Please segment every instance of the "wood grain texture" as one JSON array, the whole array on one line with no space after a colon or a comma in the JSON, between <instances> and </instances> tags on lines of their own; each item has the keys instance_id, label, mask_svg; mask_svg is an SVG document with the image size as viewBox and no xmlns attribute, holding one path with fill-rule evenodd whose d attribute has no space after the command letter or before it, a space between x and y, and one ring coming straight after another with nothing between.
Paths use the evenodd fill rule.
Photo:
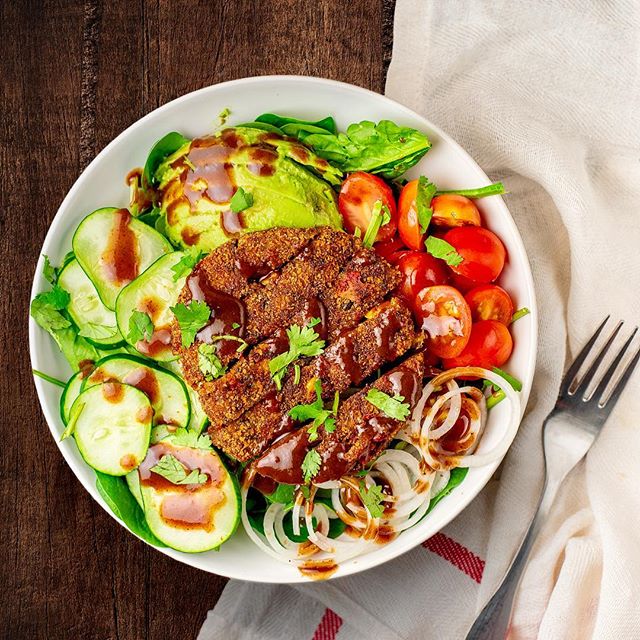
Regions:
<instances>
[{"instance_id":1,"label":"wood grain texture","mask_svg":"<svg viewBox=\"0 0 640 640\"><path fill-rule=\"evenodd\" d=\"M382 91L390 53L393 0L310 1L280 0L267 1L229 0L156 1L84 0L17 1L0 3L0 27L2 86L0 121L0 276L3 291L0 300L0 389L2 441L0 460L0 509L4 516L0 525L0 638L20 639L134 639L195 638L207 611L214 605L226 581L170 560L132 537L94 503L64 463L50 435L37 402L28 360L27 315L33 270L44 236L64 195L87 163L119 132L156 107L184 93L224 80L253 75L284 73L324 76Z\"/></svg>"}]
</instances>

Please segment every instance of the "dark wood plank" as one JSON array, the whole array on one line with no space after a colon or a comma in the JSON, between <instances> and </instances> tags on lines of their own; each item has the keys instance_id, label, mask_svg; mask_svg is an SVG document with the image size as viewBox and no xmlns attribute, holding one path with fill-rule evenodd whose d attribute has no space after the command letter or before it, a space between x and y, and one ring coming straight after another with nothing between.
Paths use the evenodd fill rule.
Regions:
<instances>
[{"instance_id":1,"label":"dark wood plank","mask_svg":"<svg viewBox=\"0 0 640 640\"><path fill-rule=\"evenodd\" d=\"M283 73L314 75L338 79L382 91L389 55L393 0L352 0L347 7L340 1L275 0L256 3L245 0L138 2L87 0L76 3L53 0L0 3L0 40L3 44L0 126L0 279L4 285L0 303L0 391L3 454L0 458L0 508L5 517L0 525L1 638L194 638L208 610L214 605L226 581L175 562L136 540L108 516L90 498L61 459L42 417L28 369L26 316L32 271L43 239L59 203L83 167L119 132L154 108L186 92L221 81L244 76Z\"/></svg>"}]
</instances>

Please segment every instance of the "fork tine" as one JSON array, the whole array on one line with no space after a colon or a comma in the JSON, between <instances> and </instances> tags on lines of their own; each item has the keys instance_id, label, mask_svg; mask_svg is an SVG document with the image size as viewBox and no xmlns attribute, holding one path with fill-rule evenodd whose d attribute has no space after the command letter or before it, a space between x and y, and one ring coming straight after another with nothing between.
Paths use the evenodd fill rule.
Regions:
<instances>
[{"instance_id":1,"label":"fork tine","mask_svg":"<svg viewBox=\"0 0 640 640\"><path fill-rule=\"evenodd\" d=\"M616 385L608 398L603 399L603 394L606 389L608 383L612 378L616 370L623 358L626 354L630 345L638 331L638 327L636 327L624 345L607 371L603 379L596 390L598 401L599 408L607 408L608 412L612 410L629 380L640 359L640 347L637 348L635 354L625 368Z\"/></svg>"},{"instance_id":2,"label":"fork tine","mask_svg":"<svg viewBox=\"0 0 640 640\"><path fill-rule=\"evenodd\" d=\"M575 359L565 375L563 379L560 395L567 395L573 381L601 333L611 316L607 316L595 332L594 334Z\"/></svg>"}]
</instances>

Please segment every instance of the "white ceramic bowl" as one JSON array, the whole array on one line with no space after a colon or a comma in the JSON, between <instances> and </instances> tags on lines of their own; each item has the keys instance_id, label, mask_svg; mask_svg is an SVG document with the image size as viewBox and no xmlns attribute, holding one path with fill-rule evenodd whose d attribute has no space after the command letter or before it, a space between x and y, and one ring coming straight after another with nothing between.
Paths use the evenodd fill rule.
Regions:
<instances>
[{"instance_id":1,"label":"white ceramic bowl","mask_svg":"<svg viewBox=\"0 0 640 640\"><path fill-rule=\"evenodd\" d=\"M56 265L70 249L73 231L88 213L102 206L126 206L129 198L124 176L134 167L142 166L152 144L165 133L175 129L192 138L214 131L219 113L226 107L231 109L228 125L251 121L262 112L272 112L314 120L332 114L341 130L354 121L387 119L425 131L434 146L410 174L425 174L441 188L465 188L482 186L490 182L482 170L456 142L427 120L392 100L364 89L330 80L291 76L272 76L243 79L219 84L183 96L150 113L123 132L102 151L80 176L63 201L52 223L42 248ZM500 236L508 250L508 260L500 282L512 295L516 308L527 306L532 312L513 326L515 350L506 368L523 382L521 397L523 412L529 393L534 371L537 336L537 318L533 284L525 249L514 222L500 196L477 201L486 224ZM436 533L462 511L484 486L498 466L497 462L489 466L470 470L464 482L418 524L391 542L370 553L343 563L333 577L344 576L379 565L411 549ZM289 583L306 581L296 568L278 562L255 547L241 529L217 552L189 554L167 549L160 551L186 564L217 574L250 581ZM72 439L59 442L63 427L59 414L60 389L35 377L37 393L50 429L65 459L86 489L101 506L113 515L96 490L94 472L83 461ZM30 319L30 350L32 367L62 379L70 377L69 367L49 336ZM499 437L505 426L506 406L498 405L492 412L479 451L488 450ZM43 260L39 259L33 284L32 296L48 286L41 275Z\"/></svg>"}]
</instances>

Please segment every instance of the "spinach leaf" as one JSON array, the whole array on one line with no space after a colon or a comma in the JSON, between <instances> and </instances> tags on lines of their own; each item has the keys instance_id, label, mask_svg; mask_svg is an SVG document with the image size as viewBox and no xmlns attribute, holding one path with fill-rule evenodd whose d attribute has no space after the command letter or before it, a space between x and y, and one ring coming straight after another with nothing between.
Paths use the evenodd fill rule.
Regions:
<instances>
[{"instance_id":1,"label":"spinach leaf","mask_svg":"<svg viewBox=\"0 0 640 640\"><path fill-rule=\"evenodd\" d=\"M431 499L427 513L431 512L438 502L442 500L446 496L454 489L462 483L468 472L468 468L464 467L456 467L451 470L449 480L446 486L437 494Z\"/></svg>"},{"instance_id":2,"label":"spinach leaf","mask_svg":"<svg viewBox=\"0 0 640 640\"><path fill-rule=\"evenodd\" d=\"M148 185L156 185L157 181L155 175L162 162L170 155L174 153L184 145L191 141L178 132L170 132L157 141L151 149L147 158L144 168L143 177Z\"/></svg>"},{"instance_id":3,"label":"spinach leaf","mask_svg":"<svg viewBox=\"0 0 640 640\"><path fill-rule=\"evenodd\" d=\"M245 128L258 129L266 131L271 133L275 133L279 135L283 135L283 132L279 128L265 122L252 121L254 122L244 123L236 126L239 128Z\"/></svg>"},{"instance_id":4,"label":"spinach leaf","mask_svg":"<svg viewBox=\"0 0 640 640\"><path fill-rule=\"evenodd\" d=\"M158 540L148 527L142 510L129 489L124 478L111 476L96 471L96 488L115 515L135 534L147 542L155 546L162 547L166 546Z\"/></svg>"},{"instance_id":5,"label":"spinach leaf","mask_svg":"<svg viewBox=\"0 0 640 640\"><path fill-rule=\"evenodd\" d=\"M326 132L336 135L337 131L335 121L331 115L317 121L307 121L300 119L282 116L270 113L265 113L256 118L256 122L266 123L281 129L285 134L299 137L293 131Z\"/></svg>"}]
</instances>

